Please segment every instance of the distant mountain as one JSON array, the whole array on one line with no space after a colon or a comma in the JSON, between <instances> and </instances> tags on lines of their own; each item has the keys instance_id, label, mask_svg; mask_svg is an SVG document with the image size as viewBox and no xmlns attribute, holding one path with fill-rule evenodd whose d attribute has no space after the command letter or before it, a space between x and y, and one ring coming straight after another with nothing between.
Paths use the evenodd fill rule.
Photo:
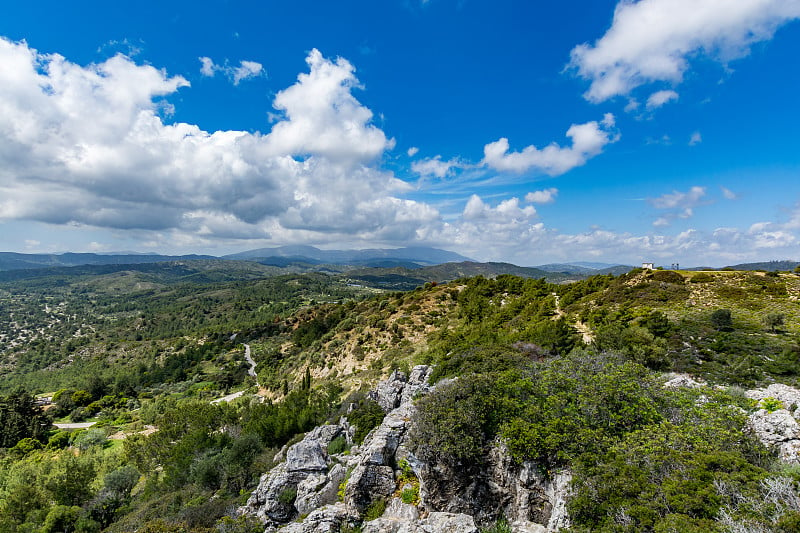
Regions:
<instances>
[{"instance_id":1,"label":"distant mountain","mask_svg":"<svg viewBox=\"0 0 800 533\"><path fill-rule=\"evenodd\" d=\"M470 259L459 254L440 249L424 247L411 247L392 249L334 250L322 250L312 246L296 245L257 249L224 256L223 259L246 260L256 261L266 264L274 264L276 258L291 259L296 262L338 264L371 264L377 261L393 261L397 263L414 263L420 265L432 265L450 262L470 261Z\"/></svg>"},{"instance_id":2,"label":"distant mountain","mask_svg":"<svg viewBox=\"0 0 800 533\"><path fill-rule=\"evenodd\" d=\"M298 245L258 249L229 255L219 258L213 256L192 254L180 256L130 252L113 254L101 253L28 254L9 252L0 252L0 271L95 265L131 265L162 262L217 259L255 261L268 266L289 267L297 267L302 270L313 270L322 265L345 265L382 268L403 267L411 269L449 262L470 261L465 257L456 253L433 248L414 247L391 249L341 250L323 250L310 246Z\"/></svg>"},{"instance_id":3,"label":"distant mountain","mask_svg":"<svg viewBox=\"0 0 800 533\"><path fill-rule=\"evenodd\" d=\"M592 262L578 261L580 262L569 262L565 264L570 265L582 267L597 270L602 270L619 267L624 265L616 264L612 263ZM626 267L629 268L634 268L632 267Z\"/></svg>"},{"instance_id":4,"label":"distant mountain","mask_svg":"<svg viewBox=\"0 0 800 533\"><path fill-rule=\"evenodd\" d=\"M552 264L539 265L532 267L548 272L585 275L592 275L597 273L597 269L583 266L571 263L550 263Z\"/></svg>"},{"instance_id":5,"label":"distant mountain","mask_svg":"<svg viewBox=\"0 0 800 533\"><path fill-rule=\"evenodd\" d=\"M800 265L800 262L791 260L777 260L775 261L761 262L747 263L734 265L724 268L730 268L736 270L754 270L777 271L790 271Z\"/></svg>"},{"instance_id":6,"label":"distant mountain","mask_svg":"<svg viewBox=\"0 0 800 533\"><path fill-rule=\"evenodd\" d=\"M170 261L212 259L217 259L213 256L197 255L172 256L141 254L128 254L110 255L87 253L39 254L26 254L10 252L0 252L0 271L24 269L58 267L67 267L89 265L119 265L152 263Z\"/></svg>"},{"instance_id":7,"label":"distant mountain","mask_svg":"<svg viewBox=\"0 0 800 533\"><path fill-rule=\"evenodd\" d=\"M165 261L117 264L84 264L72 266L54 266L35 268L20 268L0 271L0 283L44 279L56 284L82 278L94 278L99 279L105 276L113 276L121 273L133 277L144 276L141 280L158 283L171 283L182 282L203 283L248 280L288 273L289 269L281 269L251 262L237 261L229 261L214 258L173 261Z\"/></svg>"},{"instance_id":8,"label":"distant mountain","mask_svg":"<svg viewBox=\"0 0 800 533\"><path fill-rule=\"evenodd\" d=\"M445 282L460 278L471 277L481 275L488 278L493 278L503 274L507 274L529 278L544 278L552 282L560 282L580 279L587 276L566 275L559 272L548 272L537 268L521 267L508 263L500 263L496 262L482 263L467 261L446 263L413 269L401 268L364 268L350 270L343 275L355 283L361 283L370 286L396 290L409 290L429 282Z\"/></svg>"},{"instance_id":9,"label":"distant mountain","mask_svg":"<svg viewBox=\"0 0 800 533\"><path fill-rule=\"evenodd\" d=\"M569 275L573 275L588 276L600 274L611 274L618 275L626 273L632 269L632 266L615 264L582 262L571 262L569 263L557 263L535 266L534 268L554 273L561 273Z\"/></svg>"}]
</instances>

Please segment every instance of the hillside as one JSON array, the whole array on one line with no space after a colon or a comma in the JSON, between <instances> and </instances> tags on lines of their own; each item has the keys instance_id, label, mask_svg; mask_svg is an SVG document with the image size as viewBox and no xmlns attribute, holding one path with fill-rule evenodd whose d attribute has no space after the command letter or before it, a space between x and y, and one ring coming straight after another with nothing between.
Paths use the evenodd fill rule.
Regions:
<instances>
[{"instance_id":1,"label":"hillside","mask_svg":"<svg viewBox=\"0 0 800 533\"><path fill-rule=\"evenodd\" d=\"M742 391L775 383L800 386L800 276L792 273L655 271L636 269L622 276L600 275L569 283L551 283L532 270L499 264L464 263L421 268L414 291L386 291L379 283L410 272L372 269L349 271L342 277L320 274L275 274L281 270L247 262L205 261L121 269L98 266L8 278L0 282L0 365L0 415L12 421L22 407L36 411L29 393L53 399L45 414L61 423L94 422L93 428L76 432L36 429L22 422L5 425L0 478L0 531L19 531L58 523L77 531L264 531L249 515L225 518L233 507L244 505L262 474L287 460L278 450L318 425L345 415L350 422L327 440L331 456L353 446L353 460L342 457L324 468L358 468L357 444L377 445L367 434L391 409L366 394L383 378L413 375L412 369L425 364L428 396L406 407L403 455L379 466L399 481L397 497L416 486L417 493L401 499L430 512L463 513L486 531L505 531L499 509L522 521L521 507L508 507L510 480L499 493L467 496L467 487L491 487L486 475L521 476L525 467L544 474L536 483L555 483L557 471L572 479L572 495L563 503L573 531L734 531L729 523L789 532L800 516L790 503L798 496L796 471L745 429L745 421L767 403L748 400ZM337 527L343 532L376 518L387 485L345 488L339 499L359 511ZM288 478L270 496L289 522L316 508L297 503L299 478ZM780 480L788 486L769 510L742 503L762 500L763 480ZM541 502L528 504L525 520L541 524L550 513ZM697 388L663 388L671 372L691 377ZM236 391L243 396L233 402L208 403ZM401 458L413 464L413 473L402 474ZM250 376L246 354L252 354L256 376Z\"/></svg>"}]
</instances>

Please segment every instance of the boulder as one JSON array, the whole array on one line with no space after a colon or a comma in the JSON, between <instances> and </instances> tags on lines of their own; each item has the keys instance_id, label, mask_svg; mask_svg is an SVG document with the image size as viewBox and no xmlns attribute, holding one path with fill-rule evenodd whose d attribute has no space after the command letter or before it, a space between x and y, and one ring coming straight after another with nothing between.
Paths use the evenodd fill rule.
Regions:
<instances>
[{"instance_id":1,"label":"boulder","mask_svg":"<svg viewBox=\"0 0 800 533\"><path fill-rule=\"evenodd\" d=\"M794 406L794 412L792 413L795 418L800 417L800 390L784 384L772 384L765 388L749 390L745 393L748 398L759 401L769 397L777 399L783 404L783 408L789 410Z\"/></svg>"},{"instance_id":2,"label":"boulder","mask_svg":"<svg viewBox=\"0 0 800 533\"><path fill-rule=\"evenodd\" d=\"M337 503L332 505L327 505L317 509L312 512L301 522L292 523L284 527L278 528L268 528L265 533L271 533L279 531L282 533L334 533L339 532L344 524L354 524L359 519L358 515L353 513L342 503Z\"/></svg>"},{"instance_id":3,"label":"boulder","mask_svg":"<svg viewBox=\"0 0 800 533\"><path fill-rule=\"evenodd\" d=\"M479 533L472 517L465 514L457 514L441 512L432 512L423 523L423 531L442 533Z\"/></svg>"},{"instance_id":4,"label":"boulder","mask_svg":"<svg viewBox=\"0 0 800 533\"><path fill-rule=\"evenodd\" d=\"M763 408L749 415L748 424L752 431L763 444L776 450L781 460L788 463L800 464L800 426L796 420L800 415L800 390L783 384L772 384L765 388L749 390L745 393L747 397L753 400L760 401L766 398L774 398L782 404L783 408L769 412ZM794 412L788 411L794 406Z\"/></svg>"},{"instance_id":5,"label":"boulder","mask_svg":"<svg viewBox=\"0 0 800 533\"><path fill-rule=\"evenodd\" d=\"M707 385L705 382L695 380L690 376L686 374L671 373L667 375L668 379L664 384L664 388L700 388Z\"/></svg>"},{"instance_id":6,"label":"boulder","mask_svg":"<svg viewBox=\"0 0 800 533\"><path fill-rule=\"evenodd\" d=\"M430 388L427 382L432 369L426 365L420 365L413 368L408 376L399 370L395 370L388 379L379 383L374 390L369 392L369 397L378 403L384 411L388 413L404 404L409 403L419 394L427 392Z\"/></svg>"},{"instance_id":7,"label":"boulder","mask_svg":"<svg viewBox=\"0 0 800 533\"><path fill-rule=\"evenodd\" d=\"M343 482L346 476L346 469L340 464L335 464L327 474L323 474L311 475L299 483L297 489L297 497L293 505L301 516L308 514L317 508L329 504L337 502L339 485Z\"/></svg>"},{"instance_id":8,"label":"boulder","mask_svg":"<svg viewBox=\"0 0 800 533\"><path fill-rule=\"evenodd\" d=\"M328 465L328 459L327 448L331 441L343 432L343 428L338 425L317 426L315 429L305 435L303 439L289 448L286 453L286 463L288 471L323 471L327 469Z\"/></svg>"},{"instance_id":9,"label":"boulder","mask_svg":"<svg viewBox=\"0 0 800 533\"><path fill-rule=\"evenodd\" d=\"M237 511L241 514L252 514L267 524L280 524L288 522L295 518L299 512L308 512L320 505L335 502L338 485L344 477L344 468L334 472L339 478L333 482L330 475L335 469L328 473L329 463L327 447L334 438L346 431L346 427L334 425L327 425L318 427L306 434L301 441L289 447L285 453L286 460L275 467L261 478L259 484L244 506ZM289 497L292 493L297 494L293 501ZM297 504L302 507L304 511L298 511ZM335 483L335 490L329 487Z\"/></svg>"},{"instance_id":10,"label":"boulder","mask_svg":"<svg viewBox=\"0 0 800 533\"><path fill-rule=\"evenodd\" d=\"M406 519L388 516L386 514L382 517L365 523L362 529L362 533L479 533L472 517L467 515L441 512L434 512L424 519L410 518Z\"/></svg>"}]
</instances>

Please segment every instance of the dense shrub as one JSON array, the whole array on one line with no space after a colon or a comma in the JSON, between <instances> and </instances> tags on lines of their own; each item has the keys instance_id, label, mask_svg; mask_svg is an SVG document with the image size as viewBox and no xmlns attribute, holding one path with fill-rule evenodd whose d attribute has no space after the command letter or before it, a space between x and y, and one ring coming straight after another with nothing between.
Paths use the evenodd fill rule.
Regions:
<instances>
[{"instance_id":1,"label":"dense shrub","mask_svg":"<svg viewBox=\"0 0 800 533\"><path fill-rule=\"evenodd\" d=\"M379 405L374 401L365 397L347 416L348 421L357 428L354 437L355 444L361 444L368 433L382 422L385 414Z\"/></svg>"}]
</instances>

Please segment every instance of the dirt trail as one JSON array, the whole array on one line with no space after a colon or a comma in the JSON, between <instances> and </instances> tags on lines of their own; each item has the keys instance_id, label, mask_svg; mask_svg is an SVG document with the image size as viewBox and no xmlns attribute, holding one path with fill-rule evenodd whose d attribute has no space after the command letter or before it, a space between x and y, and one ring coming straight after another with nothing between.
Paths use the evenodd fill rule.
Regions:
<instances>
[{"instance_id":1,"label":"dirt trail","mask_svg":"<svg viewBox=\"0 0 800 533\"><path fill-rule=\"evenodd\" d=\"M586 344L591 344L594 340L594 335L588 325L578 320L573 325L577 331L581 334L583 342ZM566 316L563 310L560 306L560 299L557 293L552 293L555 299L556 313L552 320L557 320Z\"/></svg>"},{"instance_id":2,"label":"dirt trail","mask_svg":"<svg viewBox=\"0 0 800 533\"><path fill-rule=\"evenodd\" d=\"M250 366L247 372L249 376L256 378L256 386L260 388L255 370L256 366L256 362L252 359L251 352L251 348L249 344L243 344L245 351L245 359ZM209 403L216 404L223 402L229 402L244 395L244 391L240 391L238 392L232 393L212 401Z\"/></svg>"}]
</instances>

